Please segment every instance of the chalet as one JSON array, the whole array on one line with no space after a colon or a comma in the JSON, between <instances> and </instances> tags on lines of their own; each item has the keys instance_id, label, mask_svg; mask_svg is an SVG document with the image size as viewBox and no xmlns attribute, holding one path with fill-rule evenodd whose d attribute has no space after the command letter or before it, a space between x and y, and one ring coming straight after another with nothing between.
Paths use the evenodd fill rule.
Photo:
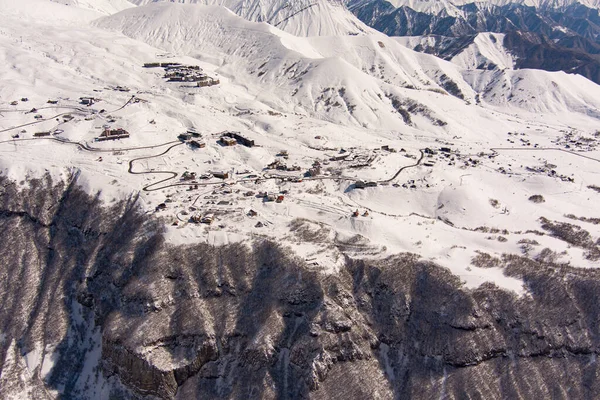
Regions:
<instances>
[{"instance_id":1,"label":"chalet","mask_svg":"<svg viewBox=\"0 0 600 400\"><path fill-rule=\"evenodd\" d=\"M48 100L47 103L49 104L53 104L53 105L58 103L58 100Z\"/></svg>"},{"instance_id":2,"label":"chalet","mask_svg":"<svg viewBox=\"0 0 600 400\"><path fill-rule=\"evenodd\" d=\"M201 222L203 223L210 224L214 221L214 215L212 214L207 214L201 218Z\"/></svg>"},{"instance_id":3,"label":"chalet","mask_svg":"<svg viewBox=\"0 0 600 400\"><path fill-rule=\"evenodd\" d=\"M267 193L266 196L266 200L270 202L271 201L275 201L277 198L276 194L272 193Z\"/></svg>"},{"instance_id":4,"label":"chalet","mask_svg":"<svg viewBox=\"0 0 600 400\"><path fill-rule=\"evenodd\" d=\"M222 136L219 141L223 146L233 146L237 144L237 143L236 139L226 136Z\"/></svg>"},{"instance_id":5,"label":"chalet","mask_svg":"<svg viewBox=\"0 0 600 400\"><path fill-rule=\"evenodd\" d=\"M364 189L366 187L366 183L364 181L360 181L360 180L355 182L354 187L358 189Z\"/></svg>"},{"instance_id":6,"label":"chalet","mask_svg":"<svg viewBox=\"0 0 600 400\"><path fill-rule=\"evenodd\" d=\"M193 180L196 178L196 174L195 172L191 172L185 171L182 175L181 179L184 180Z\"/></svg>"},{"instance_id":7,"label":"chalet","mask_svg":"<svg viewBox=\"0 0 600 400\"><path fill-rule=\"evenodd\" d=\"M313 167L308 170L308 175L312 177L314 177L320 174L321 172L321 171L320 167Z\"/></svg>"},{"instance_id":8,"label":"chalet","mask_svg":"<svg viewBox=\"0 0 600 400\"><path fill-rule=\"evenodd\" d=\"M72 115L68 114L64 115L63 116L63 120L64 122L68 122L74 119L74 117Z\"/></svg>"},{"instance_id":9,"label":"chalet","mask_svg":"<svg viewBox=\"0 0 600 400\"><path fill-rule=\"evenodd\" d=\"M378 186L378 183L373 181L369 181L371 182L366 182L365 186L368 187L374 187Z\"/></svg>"},{"instance_id":10,"label":"chalet","mask_svg":"<svg viewBox=\"0 0 600 400\"><path fill-rule=\"evenodd\" d=\"M151 63L144 63L143 67L146 68L154 68L162 66L159 64L161 63L155 62Z\"/></svg>"},{"instance_id":11,"label":"chalet","mask_svg":"<svg viewBox=\"0 0 600 400\"><path fill-rule=\"evenodd\" d=\"M224 179L228 179L229 177L229 172L225 171L213 171L212 174L215 178Z\"/></svg>"},{"instance_id":12,"label":"chalet","mask_svg":"<svg viewBox=\"0 0 600 400\"><path fill-rule=\"evenodd\" d=\"M277 196L276 201L278 203L284 202L283 201L285 197L284 196L284 195L281 194Z\"/></svg>"},{"instance_id":13,"label":"chalet","mask_svg":"<svg viewBox=\"0 0 600 400\"><path fill-rule=\"evenodd\" d=\"M81 97L80 100L80 104L90 106L94 104L95 100L94 98L88 97Z\"/></svg>"},{"instance_id":14,"label":"chalet","mask_svg":"<svg viewBox=\"0 0 600 400\"><path fill-rule=\"evenodd\" d=\"M49 131L42 131L40 132L36 132L34 133L34 137L41 137L50 136L51 134L51 132Z\"/></svg>"},{"instance_id":15,"label":"chalet","mask_svg":"<svg viewBox=\"0 0 600 400\"><path fill-rule=\"evenodd\" d=\"M13 101L9 104L13 106L14 106L18 105L18 101Z\"/></svg>"},{"instance_id":16,"label":"chalet","mask_svg":"<svg viewBox=\"0 0 600 400\"><path fill-rule=\"evenodd\" d=\"M358 210L359 209L355 210L352 214L353 217L358 217L360 215Z\"/></svg>"},{"instance_id":17,"label":"chalet","mask_svg":"<svg viewBox=\"0 0 600 400\"><path fill-rule=\"evenodd\" d=\"M190 219L192 222L197 223L201 223L202 217L200 214L194 214Z\"/></svg>"},{"instance_id":18,"label":"chalet","mask_svg":"<svg viewBox=\"0 0 600 400\"><path fill-rule=\"evenodd\" d=\"M190 139L189 144L192 148L202 148L206 147L206 144L203 142L199 142L195 140L191 140Z\"/></svg>"},{"instance_id":19,"label":"chalet","mask_svg":"<svg viewBox=\"0 0 600 400\"><path fill-rule=\"evenodd\" d=\"M255 192L253 191L248 191L244 193L245 198L246 197L250 197L255 195Z\"/></svg>"},{"instance_id":20,"label":"chalet","mask_svg":"<svg viewBox=\"0 0 600 400\"><path fill-rule=\"evenodd\" d=\"M22 98L21 99L22 102L27 102L28 100L28 98L24 97Z\"/></svg>"},{"instance_id":21,"label":"chalet","mask_svg":"<svg viewBox=\"0 0 600 400\"><path fill-rule=\"evenodd\" d=\"M166 203L161 203L156 206L156 211L165 210L167 207Z\"/></svg>"},{"instance_id":22,"label":"chalet","mask_svg":"<svg viewBox=\"0 0 600 400\"><path fill-rule=\"evenodd\" d=\"M446 153L451 153L451 148L447 147L442 147L441 146L440 151Z\"/></svg>"},{"instance_id":23,"label":"chalet","mask_svg":"<svg viewBox=\"0 0 600 400\"><path fill-rule=\"evenodd\" d=\"M251 217L254 217L258 215L258 213L252 209L250 210L249 211L247 215Z\"/></svg>"}]
</instances>

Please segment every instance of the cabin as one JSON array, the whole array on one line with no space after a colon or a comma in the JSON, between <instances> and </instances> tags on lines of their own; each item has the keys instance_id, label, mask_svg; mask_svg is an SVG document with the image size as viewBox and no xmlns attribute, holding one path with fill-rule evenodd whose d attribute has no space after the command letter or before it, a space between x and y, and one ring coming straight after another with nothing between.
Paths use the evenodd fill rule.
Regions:
<instances>
[{"instance_id":1,"label":"cabin","mask_svg":"<svg viewBox=\"0 0 600 400\"><path fill-rule=\"evenodd\" d=\"M213 171L212 174L215 178L224 179L228 179L229 177L229 172L225 171Z\"/></svg>"},{"instance_id":2,"label":"cabin","mask_svg":"<svg viewBox=\"0 0 600 400\"><path fill-rule=\"evenodd\" d=\"M197 87L207 87L220 84L220 80L205 76L205 77L197 81Z\"/></svg>"},{"instance_id":3,"label":"cabin","mask_svg":"<svg viewBox=\"0 0 600 400\"><path fill-rule=\"evenodd\" d=\"M321 172L321 171L320 167L313 167L308 170L308 174L310 177L314 177L320 174Z\"/></svg>"},{"instance_id":4,"label":"cabin","mask_svg":"<svg viewBox=\"0 0 600 400\"><path fill-rule=\"evenodd\" d=\"M50 136L51 134L51 132L49 131L43 131L41 132L36 132L32 135L35 137L41 137Z\"/></svg>"},{"instance_id":5,"label":"cabin","mask_svg":"<svg viewBox=\"0 0 600 400\"><path fill-rule=\"evenodd\" d=\"M201 218L201 223L210 224L214 221L214 214L207 214Z\"/></svg>"},{"instance_id":6,"label":"cabin","mask_svg":"<svg viewBox=\"0 0 600 400\"><path fill-rule=\"evenodd\" d=\"M48 100L47 103L50 104L54 104L52 105L58 104L58 100Z\"/></svg>"},{"instance_id":7,"label":"cabin","mask_svg":"<svg viewBox=\"0 0 600 400\"><path fill-rule=\"evenodd\" d=\"M354 187L358 189L364 189L366 187L366 183L364 181L360 181L360 180L355 182Z\"/></svg>"},{"instance_id":8,"label":"cabin","mask_svg":"<svg viewBox=\"0 0 600 400\"><path fill-rule=\"evenodd\" d=\"M190 140L189 143L192 148L202 148L206 147L206 144L203 142L199 142L195 140Z\"/></svg>"},{"instance_id":9,"label":"cabin","mask_svg":"<svg viewBox=\"0 0 600 400\"><path fill-rule=\"evenodd\" d=\"M266 196L266 200L270 202L273 201L275 201L277 198L276 194L272 193L267 193Z\"/></svg>"},{"instance_id":10,"label":"cabin","mask_svg":"<svg viewBox=\"0 0 600 400\"><path fill-rule=\"evenodd\" d=\"M191 134L187 133L182 133L177 136L177 138L181 141L186 141L191 139Z\"/></svg>"},{"instance_id":11,"label":"cabin","mask_svg":"<svg viewBox=\"0 0 600 400\"><path fill-rule=\"evenodd\" d=\"M284 202L283 201L285 197L284 196L284 195L281 194L277 196L276 201L278 203Z\"/></svg>"},{"instance_id":12,"label":"cabin","mask_svg":"<svg viewBox=\"0 0 600 400\"><path fill-rule=\"evenodd\" d=\"M196 173L194 172L190 172L186 171L182 174L181 179L184 180L194 180L196 177Z\"/></svg>"},{"instance_id":13,"label":"cabin","mask_svg":"<svg viewBox=\"0 0 600 400\"><path fill-rule=\"evenodd\" d=\"M94 98L88 97L81 97L80 100L80 104L90 106L94 104L95 100Z\"/></svg>"}]
</instances>

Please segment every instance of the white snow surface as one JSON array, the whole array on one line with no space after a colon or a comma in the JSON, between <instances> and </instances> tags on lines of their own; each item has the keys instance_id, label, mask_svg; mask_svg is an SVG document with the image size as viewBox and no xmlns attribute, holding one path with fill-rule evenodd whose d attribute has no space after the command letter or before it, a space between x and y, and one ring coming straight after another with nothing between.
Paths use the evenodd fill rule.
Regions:
<instances>
[{"instance_id":1,"label":"white snow surface","mask_svg":"<svg viewBox=\"0 0 600 400\"><path fill-rule=\"evenodd\" d=\"M567 218L565 214L598 218L597 193L587 187L597 183L600 150L570 148L553 142L569 133L593 142L600 115L600 86L576 75L527 70L482 71L415 52L380 33L343 36L297 37L265 23L247 21L222 6L161 3L131 8L90 22L98 12L41 0L24 0L16 7L8 0L0 0L0 168L1 172L27 186L27 178L50 172L55 179L65 179L79 170L81 183L91 194L99 191L106 204L139 190L143 210L166 222L169 242L225 244L265 236L278 240L323 273L337 273L345 253L355 257L384 257L408 250L448 268L471 288L488 281L520 294L527 293L518 279L504 277L501 269L479 269L469 264L478 251L496 255L527 252L532 258L548 247L559 253L559 260L580 267L598 268L598 263L585 258L584 252L548 235L538 236L528 230L540 230L540 217L582 225L596 240L600 235L600 226ZM198 66L221 83L205 88L165 81L161 68L143 68L143 63L169 61ZM229 180L197 180L199 187L173 186L187 169L200 175L219 169L233 172ZM218 145L219 131L236 130L257 142L256 147ZM202 134L207 147L196 150L177 144L176 136L194 125ZM104 124L127 129L132 137L110 142L94 142ZM158 174L128 174L130 161L134 172L176 171L177 177L155 191L142 191L165 177ZM266 202L260 197L243 195L246 191L286 193L283 203ZM300 171L263 170L275 158L300 167ZM188 221L193 213L216 214L213 225L194 224ZM503 56L482 40L478 44L482 56L501 61ZM331 161L344 153L356 160L368 160L369 166L352 168L350 161ZM322 172L315 180L302 176L315 161L321 162ZM406 169L391 179L401 167L414 165L426 147L439 153L424 157L421 165ZM464 98L449 95L443 83L451 79ZM375 188L352 189L356 180L380 182ZM91 107L79 105L80 96L92 96L100 100ZM37 139L34 132L63 130L59 135ZM273 173L305 180L297 183L273 178ZM106 150L101 153L86 150L64 140ZM27 356L27 363L41 367L35 352ZM534 203L527 199L534 194L542 195L546 202ZM452 154L444 157L440 147L451 147ZM64 123L62 114L68 112L75 118ZM154 210L168 198L165 211ZM116 86L128 86L129 92L114 90ZM390 152L380 149L385 144L398 151ZM524 250L522 241L537 242ZM276 155L286 149L288 159ZM408 122L397 109L411 116Z\"/></svg>"},{"instance_id":2,"label":"white snow surface","mask_svg":"<svg viewBox=\"0 0 600 400\"><path fill-rule=\"evenodd\" d=\"M263 0L259 1L251 0L181 0L177 3L205 5L216 5L225 7L247 20L257 22L266 22L296 36L324 36L356 34L374 31L359 20L338 0ZM142 5L170 0L130 0L133 4Z\"/></svg>"}]
</instances>

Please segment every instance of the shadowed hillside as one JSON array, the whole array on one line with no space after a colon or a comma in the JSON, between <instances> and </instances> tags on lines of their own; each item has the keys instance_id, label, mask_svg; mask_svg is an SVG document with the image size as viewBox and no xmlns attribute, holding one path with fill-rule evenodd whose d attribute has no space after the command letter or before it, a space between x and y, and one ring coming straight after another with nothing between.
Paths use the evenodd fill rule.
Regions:
<instances>
[{"instance_id":1,"label":"shadowed hillside","mask_svg":"<svg viewBox=\"0 0 600 400\"><path fill-rule=\"evenodd\" d=\"M459 279L442 267L420 261L417 255L403 254L379 261L349 259L339 275L325 275L310 269L290 251L266 240L217 248L203 244L174 248L163 241L160 221L139 212L136 196L108 207L79 189L74 176L69 184L54 182L47 176L21 189L14 183L0 177L1 293L0 392L4 399L25 394L30 398L308 398L475 398L500 399L517 397L587 399L599 396L598 376L600 275L597 270L581 269L513 256L496 259L483 255L477 258L478 266L504 266L506 274L524 280L529 294L520 298L489 283L475 290L462 289Z\"/></svg>"}]
</instances>

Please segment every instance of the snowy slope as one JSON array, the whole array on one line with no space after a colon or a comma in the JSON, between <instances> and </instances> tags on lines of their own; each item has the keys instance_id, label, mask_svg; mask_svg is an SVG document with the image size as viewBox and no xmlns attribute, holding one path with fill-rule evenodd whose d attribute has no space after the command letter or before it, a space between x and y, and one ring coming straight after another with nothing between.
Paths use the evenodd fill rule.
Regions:
<instances>
[{"instance_id":1,"label":"snowy slope","mask_svg":"<svg viewBox=\"0 0 600 400\"><path fill-rule=\"evenodd\" d=\"M296 36L323 36L356 34L368 32L373 30L365 25L346 9L342 2L335 0L295 0L291 1L277 0L268 1L238 0L184 0L177 3L184 3L206 5L217 5L224 6L243 18L254 22L266 22ZM140 5L168 0L131 0L131 2Z\"/></svg>"},{"instance_id":2,"label":"snowy slope","mask_svg":"<svg viewBox=\"0 0 600 400\"><path fill-rule=\"evenodd\" d=\"M75 7L91 10L106 15L115 13L131 7L133 6L129 1L125 0L49 0L57 3Z\"/></svg>"},{"instance_id":3,"label":"snowy slope","mask_svg":"<svg viewBox=\"0 0 600 400\"><path fill-rule=\"evenodd\" d=\"M382 34L364 36L298 38L265 24L245 21L222 7L163 4L153 4L133 9L95 21L96 26L121 32L128 36L177 54L184 54L203 59L208 54L222 65L220 73L233 76L245 70L248 81L262 87L268 86L277 93L276 107L291 110L298 105L312 115L343 124L396 127L404 124L386 95L404 88L424 88L444 91L435 79L445 76L455 80L467 97L474 97L466 83L460 81L460 74L453 64L409 50ZM415 91L404 91L410 96Z\"/></svg>"},{"instance_id":4,"label":"snowy slope","mask_svg":"<svg viewBox=\"0 0 600 400\"><path fill-rule=\"evenodd\" d=\"M463 69L483 57L507 65L511 60L489 36L479 38L457 65L426 54L414 52L382 34L340 37L323 37L305 38L295 37L263 23L256 23L243 20L222 7L157 3L132 9L95 21L96 26L120 32L133 38L174 53L213 61L221 65L220 74L240 77L240 72L245 71L244 80L258 88L267 87L277 95L266 100L273 107L293 112L297 106L310 115L337 123L393 129L405 124L390 100L394 95L427 104L433 115L458 99L444 98L430 91L449 92L468 102L474 102L477 93L485 98L497 80L488 81L485 71L470 72L467 81L463 77ZM538 110L571 111L593 113L600 108L600 101L587 95L585 85L571 86L571 80L564 74L539 71L528 87L518 89L531 94L526 101L514 101L508 86L500 84L498 93L489 101L497 105L499 98L511 98L510 105L534 112ZM542 99L534 94L551 82L562 88L555 97ZM414 88L431 90L424 93L415 92ZM432 117L433 121L444 118Z\"/></svg>"},{"instance_id":5,"label":"snowy slope","mask_svg":"<svg viewBox=\"0 0 600 400\"><path fill-rule=\"evenodd\" d=\"M455 50L446 48L441 56L457 65L462 69L468 70L473 69L491 69L497 67L501 69L508 68L513 69L515 62L515 56L508 50L503 45L505 34L497 33L485 32L476 34L467 46L462 46ZM408 37L394 37L397 41L405 46L413 49L419 47L425 49L429 48L434 49L440 45L436 42L445 38L430 36L416 36Z\"/></svg>"}]
</instances>

